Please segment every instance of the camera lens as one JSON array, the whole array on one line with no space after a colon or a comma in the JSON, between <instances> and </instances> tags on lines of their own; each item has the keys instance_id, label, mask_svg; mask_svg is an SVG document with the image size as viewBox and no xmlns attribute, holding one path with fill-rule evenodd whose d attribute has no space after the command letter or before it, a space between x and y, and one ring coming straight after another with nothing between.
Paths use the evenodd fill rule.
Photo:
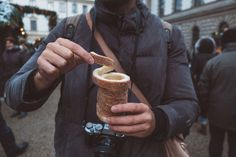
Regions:
<instances>
[{"instance_id":1,"label":"camera lens","mask_svg":"<svg viewBox=\"0 0 236 157\"><path fill-rule=\"evenodd\" d=\"M109 124L96 124L89 122L87 122L84 128L85 138L87 144L93 147L94 157L116 157L119 147L120 142L123 138L125 136L121 134L117 134L111 130L110 129L108 125Z\"/></svg>"},{"instance_id":2,"label":"camera lens","mask_svg":"<svg viewBox=\"0 0 236 157\"><path fill-rule=\"evenodd\" d=\"M96 155L100 157L100 156L109 157L115 157L116 153L116 148L115 150L116 145L115 141L117 140L114 137L110 136L102 135L104 136L100 136L100 139L96 146L94 151Z\"/></svg>"}]
</instances>

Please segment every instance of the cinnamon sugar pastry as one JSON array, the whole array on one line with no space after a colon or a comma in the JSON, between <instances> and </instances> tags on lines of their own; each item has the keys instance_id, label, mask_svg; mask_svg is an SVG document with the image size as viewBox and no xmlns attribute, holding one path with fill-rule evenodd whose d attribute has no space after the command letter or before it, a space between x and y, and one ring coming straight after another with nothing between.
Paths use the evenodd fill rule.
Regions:
<instances>
[{"instance_id":1,"label":"cinnamon sugar pastry","mask_svg":"<svg viewBox=\"0 0 236 157\"><path fill-rule=\"evenodd\" d=\"M114 63L112 59L104 56L99 55L93 52L91 52L91 54L97 64L104 65L100 68L98 68L93 71L93 80L95 84L99 87L97 95L97 105L96 107L97 111L97 115L102 122L104 118L107 117L114 116L115 114L111 112L111 107L114 105L127 103L128 95L128 90L130 81L130 77L128 75L121 73L116 72L112 72L114 69Z\"/></svg>"}]
</instances>

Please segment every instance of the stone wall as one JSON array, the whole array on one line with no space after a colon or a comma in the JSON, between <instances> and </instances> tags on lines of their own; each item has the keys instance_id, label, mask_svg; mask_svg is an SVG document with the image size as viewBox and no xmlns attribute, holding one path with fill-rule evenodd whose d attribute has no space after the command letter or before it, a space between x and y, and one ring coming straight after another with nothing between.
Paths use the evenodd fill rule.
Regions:
<instances>
[{"instance_id":1,"label":"stone wall","mask_svg":"<svg viewBox=\"0 0 236 157\"><path fill-rule=\"evenodd\" d=\"M191 51L192 50L193 28L195 26L197 26L200 30L200 37L205 36L212 36L210 35L214 32L218 32L219 31L219 27L222 22L226 22L229 26L230 27L236 27L236 1L234 0L222 0L206 5L204 5L200 7L192 8L188 10L176 13L163 17L163 19L173 24L178 26L182 31L185 39L187 48Z\"/></svg>"},{"instance_id":2,"label":"stone wall","mask_svg":"<svg viewBox=\"0 0 236 157\"><path fill-rule=\"evenodd\" d=\"M219 30L219 25L223 22L224 22L228 23L229 27L236 27L236 11L232 12L224 12L210 16L206 16L189 20L183 21L180 23L177 22L172 24L179 26L179 27L182 31L185 39L187 48L190 50L191 50L192 46L192 30L194 26L197 26L200 30L200 37L205 36L211 36L211 33L216 32Z\"/></svg>"}]
</instances>

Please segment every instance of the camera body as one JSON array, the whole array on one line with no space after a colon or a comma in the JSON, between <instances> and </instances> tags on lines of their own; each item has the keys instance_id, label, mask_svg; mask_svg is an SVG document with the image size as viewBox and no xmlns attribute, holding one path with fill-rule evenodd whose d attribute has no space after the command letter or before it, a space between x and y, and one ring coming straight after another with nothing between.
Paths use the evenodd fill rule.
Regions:
<instances>
[{"instance_id":1,"label":"camera body","mask_svg":"<svg viewBox=\"0 0 236 157\"><path fill-rule=\"evenodd\" d=\"M84 133L85 131L86 143L89 145L93 147L94 155L96 157L114 157L116 156L120 141L125 137L123 134L116 133L114 132L110 129L108 124L97 124L89 122L83 126Z\"/></svg>"}]
</instances>

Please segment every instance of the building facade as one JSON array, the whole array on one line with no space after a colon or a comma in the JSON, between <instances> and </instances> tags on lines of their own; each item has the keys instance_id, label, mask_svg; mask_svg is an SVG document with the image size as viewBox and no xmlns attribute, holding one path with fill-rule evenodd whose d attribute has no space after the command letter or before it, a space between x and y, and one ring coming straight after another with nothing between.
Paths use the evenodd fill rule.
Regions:
<instances>
[{"instance_id":1,"label":"building facade","mask_svg":"<svg viewBox=\"0 0 236 157\"><path fill-rule=\"evenodd\" d=\"M23 5L21 6L26 5L41 8L39 9L44 9L53 11L57 12L58 20L59 23L64 17L71 16L88 12L92 7L94 2L94 0L19 0L9 0L7 1L14 4ZM23 18L24 28L27 34L27 38L28 42L33 43L38 39L47 36L49 32L49 28L48 24L49 20L49 17L43 15L31 14L25 14Z\"/></svg>"},{"instance_id":2,"label":"building facade","mask_svg":"<svg viewBox=\"0 0 236 157\"><path fill-rule=\"evenodd\" d=\"M219 38L223 31L231 27L236 27L236 0L158 0L158 12L160 17L169 22L178 26L182 30L187 48L191 51L193 50L195 43L200 37L205 36L213 36L216 40L220 46Z\"/></svg>"}]
</instances>

